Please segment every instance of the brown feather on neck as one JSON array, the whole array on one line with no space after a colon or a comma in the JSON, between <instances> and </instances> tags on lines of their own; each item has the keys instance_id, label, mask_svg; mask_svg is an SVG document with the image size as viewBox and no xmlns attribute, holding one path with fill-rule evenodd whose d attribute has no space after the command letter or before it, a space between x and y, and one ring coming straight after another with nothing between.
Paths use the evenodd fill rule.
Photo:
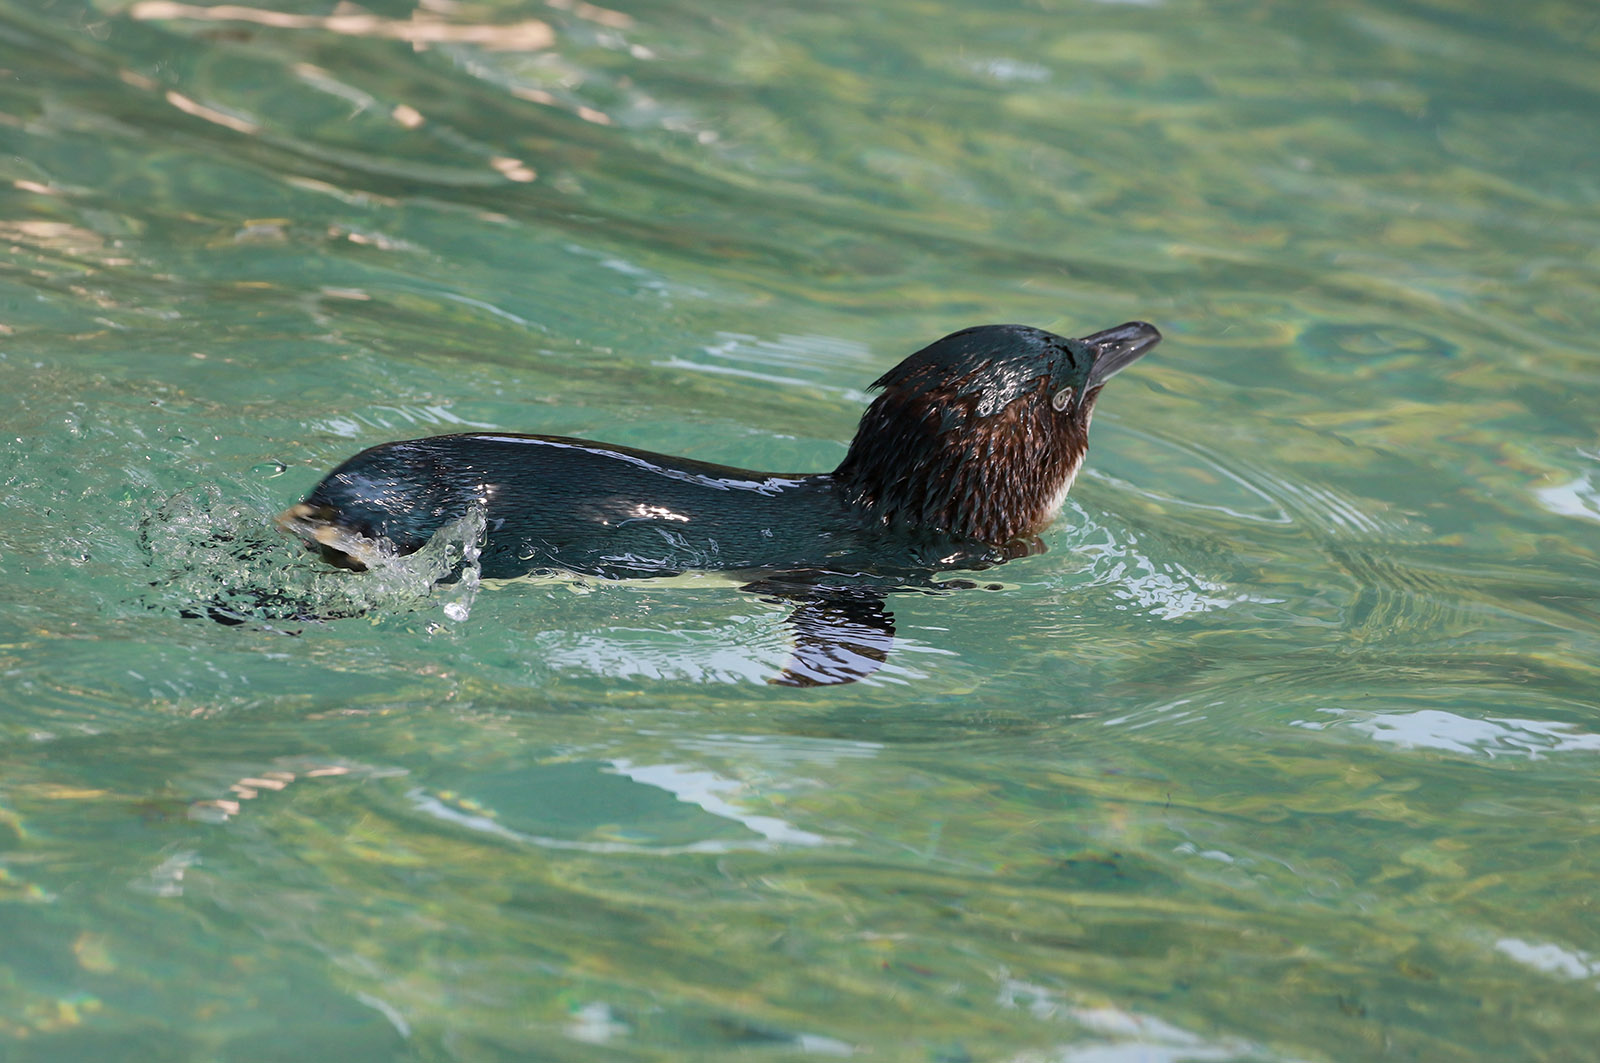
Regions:
<instances>
[{"instance_id":1,"label":"brown feather on neck","mask_svg":"<svg viewBox=\"0 0 1600 1063\"><path fill-rule=\"evenodd\" d=\"M954 535L998 546L1042 530L1052 519L1086 452L1089 414L1098 387L1079 404L1059 413L1051 407L1051 380L1041 376L1030 390L987 417L978 414L982 393L963 392L959 380L931 387L892 387L873 402L864 415L847 455L834 474L854 503L867 507L885 525Z\"/></svg>"}]
</instances>

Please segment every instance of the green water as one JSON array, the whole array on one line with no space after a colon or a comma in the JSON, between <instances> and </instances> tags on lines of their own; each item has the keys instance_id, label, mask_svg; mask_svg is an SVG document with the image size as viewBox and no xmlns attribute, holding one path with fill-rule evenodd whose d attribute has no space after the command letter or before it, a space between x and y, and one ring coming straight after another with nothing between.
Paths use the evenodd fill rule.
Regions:
<instances>
[{"instance_id":1,"label":"green water","mask_svg":"<svg viewBox=\"0 0 1600 1063\"><path fill-rule=\"evenodd\" d=\"M0 23L0 1060L872 1060L1133 1063L1197 1060L1592 1060L1600 1035L1600 761L1600 8L1586 1L1419 0L764 4L727 1L289 3L280 11L102 0L5 0ZM1167 342L1106 389L1088 465L1044 553L994 570L1003 590L897 597L895 653L872 681L808 691L765 684L787 656L785 609L722 581L385 587L319 569L268 528L329 466L370 443L473 426L576 435L756 468L827 469L841 458L871 379L916 347L963 325L1012 320L1078 335L1136 317L1158 323ZM180 615L196 597L282 584L380 604L361 619L230 628Z\"/></svg>"}]
</instances>

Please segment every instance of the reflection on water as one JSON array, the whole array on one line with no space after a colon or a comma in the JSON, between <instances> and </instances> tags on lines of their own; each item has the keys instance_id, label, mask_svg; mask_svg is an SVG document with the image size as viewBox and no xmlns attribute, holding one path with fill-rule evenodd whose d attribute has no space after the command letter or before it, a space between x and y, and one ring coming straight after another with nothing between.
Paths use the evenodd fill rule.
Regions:
<instances>
[{"instance_id":1,"label":"reflection on water","mask_svg":"<svg viewBox=\"0 0 1600 1063\"><path fill-rule=\"evenodd\" d=\"M1507 754L1537 758L1546 753L1600 750L1600 735L1580 732L1571 724L1524 719L1465 718L1440 710L1424 710L1413 713L1387 713L1359 714L1337 709L1323 709L1341 718L1338 724L1365 734L1374 740L1404 748L1422 748L1492 757ZM1328 726L1326 722L1299 721L1298 726L1318 728Z\"/></svg>"},{"instance_id":2,"label":"reflection on water","mask_svg":"<svg viewBox=\"0 0 1600 1063\"><path fill-rule=\"evenodd\" d=\"M1582 1060L1600 1039L1591 790L1600 653L1600 457L1595 434L1600 293L1595 17L1591 4L1410 0L1322 5L1115 3L831 6L498 0L278 5L62 0L0 5L0 879L0 1059L675 1059L861 1057L910 1060ZM1168 341L1105 393L1087 467L1043 553L984 573L984 588L891 596L896 647L867 681L809 691L766 683L792 652L786 608L709 577L613 584L554 578L475 586L468 528L367 578L325 568L270 523L328 468L364 445L462 428L578 435L757 469L834 468L878 374L931 338L974 323L1017 321L1076 335L1130 317L1158 323ZM216 623L263 600L275 620Z\"/></svg>"},{"instance_id":3,"label":"reflection on water","mask_svg":"<svg viewBox=\"0 0 1600 1063\"><path fill-rule=\"evenodd\" d=\"M1536 489L1534 493L1540 504L1554 513L1589 520L1600 521L1600 472L1591 472L1564 483ZM1600 463L1600 452L1580 451L1584 458Z\"/></svg>"},{"instance_id":4,"label":"reflection on water","mask_svg":"<svg viewBox=\"0 0 1600 1063\"><path fill-rule=\"evenodd\" d=\"M675 765L636 765L626 760L617 760L611 765L618 773L644 785L654 786L673 794L680 801L697 805L712 815L734 820L771 842L780 844L818 845L827 841L819 835L798 829L776 817L752 815L742 811L727 798L741 788L737 781L718 777L715 773L694 770Z\"/></svg>"},{"instance_id":5,"label":"reflection on water","mask_svg":"<svg viewBox=\"0 0 1600 1063\"><path fill-rule=\"evenodd\" d=\"M1495 942L1496 948L1517 961L1540 971L1575 979L1584 979L1600 977L1600 964L1590 955L1565 949L1551 944L1537 945L1512 938L1504 938Z\"/></svg>"}]
</instances>

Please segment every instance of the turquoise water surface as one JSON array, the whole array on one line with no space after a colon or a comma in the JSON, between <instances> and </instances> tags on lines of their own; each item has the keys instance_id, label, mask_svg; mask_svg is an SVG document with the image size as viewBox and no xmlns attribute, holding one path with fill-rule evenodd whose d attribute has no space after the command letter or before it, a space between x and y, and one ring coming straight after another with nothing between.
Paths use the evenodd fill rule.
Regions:
<instances>
[{"instance_id":1,"label":"turquoise water surface","mask_svg":"<svg viewBox=\"0 0 1600 1063\"><path fill-rule=\"evenodd\" d=\"M1600 8L1588 0L826 2L437 0L216 6L151 0L0 0L0 1060L697 1060L1144 1061L1593 1060L1600 1031L1600 354ZM1087 466L1042 554L985 573L999 588L895 597L896 648L874 678L823 690L769 686L788 655L787 609L721 577L430 585L461 541L370 577L325 569L270 522L348 454L384 440L473 428L575 435L760 469L824 470L839 462L874 378L907 353L964 325L1015 321L1078 335L1137 317L1161 326L1164 345L1106 388ZM216 625L192 607L270 593L319 602L350 620Z\"/></svg>"}]
</instances>

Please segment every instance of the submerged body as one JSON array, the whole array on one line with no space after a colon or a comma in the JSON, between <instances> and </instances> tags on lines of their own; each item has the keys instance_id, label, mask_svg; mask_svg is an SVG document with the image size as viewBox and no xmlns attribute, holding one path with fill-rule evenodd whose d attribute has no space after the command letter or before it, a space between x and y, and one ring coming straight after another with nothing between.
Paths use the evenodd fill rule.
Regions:
<instances>
[{"instance_id":1,"label":"submerged body","mask_svg":"<svg viewBox=\"0 0 1600 1063\"><path fill-rule=\"evenodd\" d=\"M446 525L481 507L487 523L480 558L484 578L506 578L554 568L613 578L669 575L688 570L723 570L833 582L835 577L899 580L939 570L979 568L1038 549L1036 536L1054 519L1085 456L1090 413L1106 378L1153 347L1161 335L1150 325L1133 322L1079 340L1020 326L983 326L953 334L907 358L874 384L884 390L866 412L845 461L832 473L786 474L756 472L566 437L485 433L458 434L381 444L341 464L278 520L333 563L357 570L366 566L365 550L414 552Z\"/></svg>"}]
</instances>

